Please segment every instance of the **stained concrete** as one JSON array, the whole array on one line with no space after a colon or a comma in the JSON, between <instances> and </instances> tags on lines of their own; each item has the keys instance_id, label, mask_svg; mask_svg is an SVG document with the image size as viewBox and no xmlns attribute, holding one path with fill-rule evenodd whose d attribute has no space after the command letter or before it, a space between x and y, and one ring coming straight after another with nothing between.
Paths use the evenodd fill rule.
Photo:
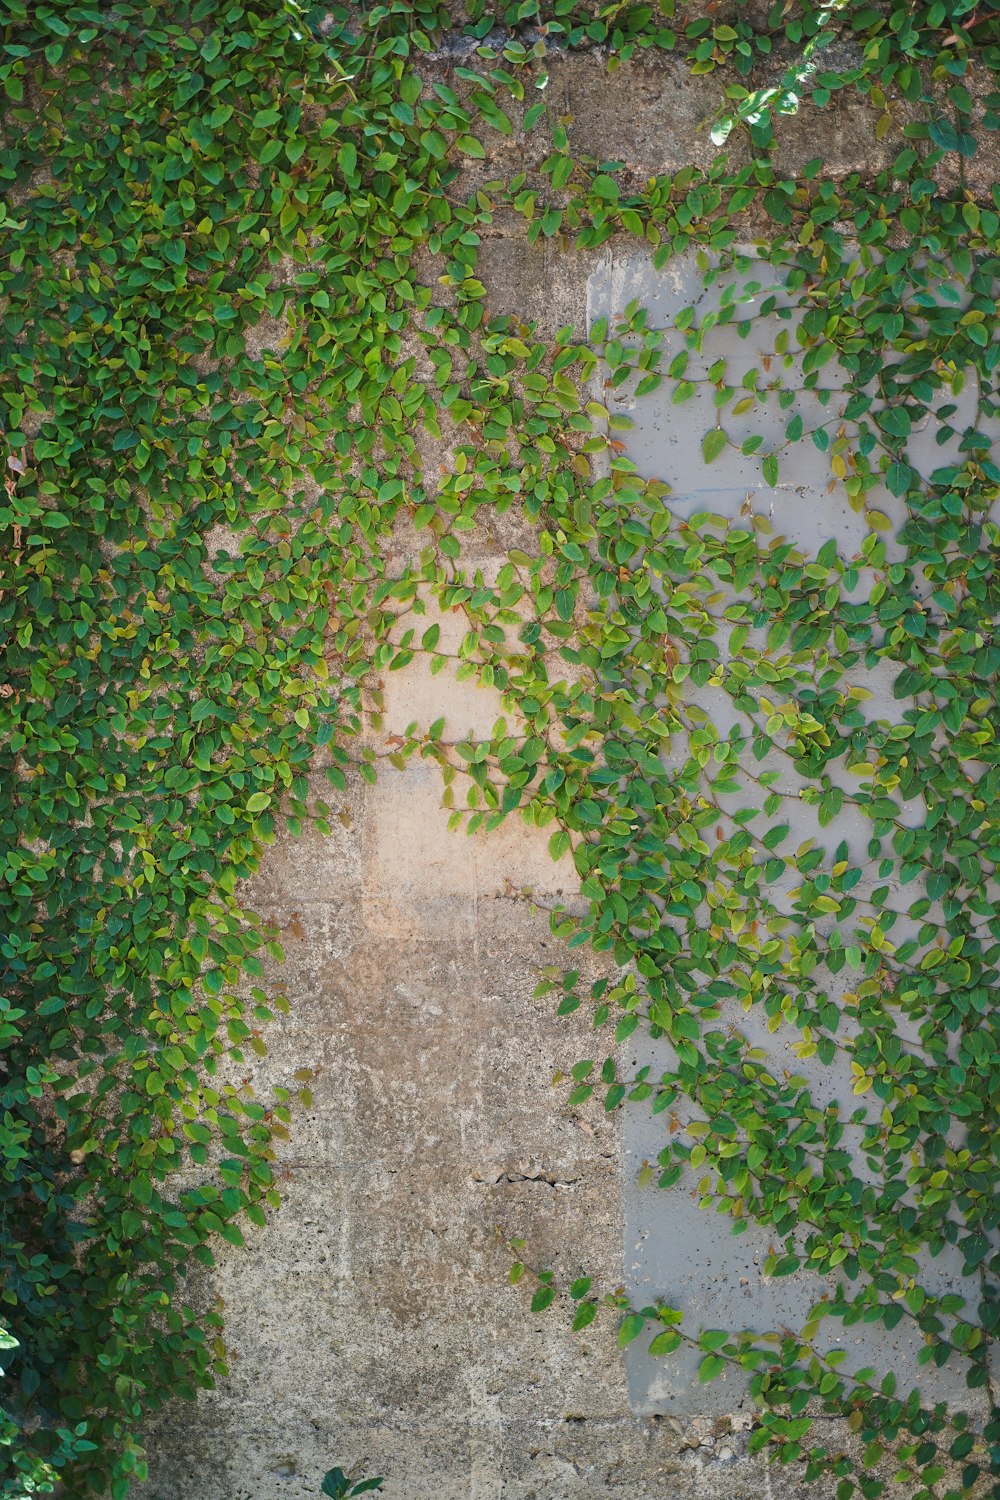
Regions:
<instances>
[{"instance_id":1,"label":"stained concrete","mask_svg":"<svg viewBox=\"0 0 1000 1500\"><path fill-rule=\"evenodd\" d=\"M447 833L434 774L417 766L385 770L374 788L353 777L341 802L350 826L276 843L247 897L280 927L289 959L271 978L290 996L291 1014L269 1033L269 1056L247 1069L262 1097L274 1084L296 1088L299 1069L309 1068L312 1104L300 1109L277 1166L284 1206L242 1251L226 1248L199 1291L223 1306L231 1374L191 1410L169 1409L146 1434L153 1466L147 1494L163 1500L267 1500L315 1495L322 1472L336 1461L387 1475L386 1497L536 1500L750 1495L759 1484L729 1423L675 1424L638 1420L629 1409L624 1372L608 1323L574 1338L558 1311L532 1316L524 1289L507 1286L508 1236L525 1236L537 1261L575 1275L587 1269L612 1286L620 1280L620 1154L616 1123L594 1108L570 1112L550 1082L586 1045L581 1026L557 1020L531 995L543 967L570 961L529 900L509 890L531 886L538 901L573 901L574 871L549 859L546 834L511 825L481 838ZM596 963L577 952L585 977L597 977Z\"/></svg>"},{"instance_id":2,"label":"stained concrete","mask_svg":"<svg viewBox=\"0 0 1000 1500\"><path fill-rule=\"evenodd\" d=\"M290 997L291 1014L268 1032L269 1051L249 1075L261 1098L307 1069L314 1102L299 1109L277 1165L285 1206L242 1250L221 1246L217 1271L193 1283L191 1295L223 1301L231 1375L194 1405L167 1408L146 1431L152 1474L142 1500L279 1500L317 1495L321 1474L334 1463L387 1475L386 1500L769 1500L807 1495L829 1500L832 1486L804 1487L797 1469L774 1471L745 1456L748 1419L733 1391L730 1411L681 1419L633 1412L624 1367L606 1322L573 1337L558 1311L531 1316L524 1288L507 1286L508 1236L525 1236L535 1260L613 1287L622 1282L622 1194L641 1143L592 1105L571 1112L550 1079L591 1049L588 1030L573 1017L559 1021L531 995L544 966L596 966L584 949L568 954L532 905L574 900L573 871L548 861L546 833L513 823L487 836L448 835L432 772L414 763L403 773L385 766L374 788L352 776L330 836L278 837L245 900L280 925L289 960L267 978ZM680 59L641 57L611 77L600 52L569 57L549 49L550 98L568 114L573 151L625 162L625 185L712 155L707 129L717 84L690 79ZM548 335L567 322L583 331L589 277L613 255L623 267L629 254L617 241L587 255L550 241L528 246L522 220L498 213L479 254L491 314L510 311ZM489 727L497 702L488 691L416 671L393 674L385 705L385 735L445 714L450 736ZM873 169L875 142L844 94L827 110L781 124L785 169L823 154L834 170ZM526 137L515 104L511 138L487 137L487 161L467 165L454 193L526 169L534 181L547 149L540 130ZM531 531L512 514L468 538L467 556L498 565L510 545L531 547ZM446 49L420 63L428 80L450 82L467 55ZM985 194L998 173L992 149L970 164L972 188ZM399 560L418 555L422 540L403 525L394 543ZM900 148L896 126L878 150L879 162ZM828 1441L841 1446L847 1434L830 1424ZM266 328L263 343L280 343L280 328Z\"/></svg>"},{"instance_id":3,"label":"stained concrete","mask_svg":"<svg viewBox=\"0 0 1000 1500\"><path fill-rule=\"evenodd\" d=\"M617 1122L594 1104L570 1111L552 1080L589 1049L589 1030L574 1017L560 1020L532 993L546 967L578 967L589 982L604 970L587 950L568 951L549 931L547 907L579 902L573 865L549 858L548 833L512 820L490 834L449 833L438 772L427 763L411 762L403 772L383 763L374 787L352 774L346 792L334 794L318 769L312 790L333 805L332 835L279 836L242 898L279 927L288 960L267 978L290 999L290 1014L267 1032L268 1055L240 1070L263 1099L274 1086L311 1088L312 1103L299 1108L276 1165L284 1206L241 1250L220 1246L217 1270L199 1279L192 1291L223 1306L230 1374L191 1408L168 1408L147 1429L152 1475L143 1500L280 1500L316 1495L322 1473L335 1462L386 1475L386 1500L682 1500L749 1500L762 1486L761 1464L745 1458L747 1423L740 1414L679 1423L634 1414L610 1317L575 1337L558 1309L532 1316L529 1289L508 1285L509 1237L524 1237L535 1263L612 1288L621 1283L621 1152ZM437 678L403 670L384 679L383 741L414 719L426 725L444 713L448 737L488 731L501 708L495 691L454 682L451 663ZM487 538L479 538L479 567L492 567ZM791 1476L773 1495L802 1493Z\"/></svg>"}]
</instances>

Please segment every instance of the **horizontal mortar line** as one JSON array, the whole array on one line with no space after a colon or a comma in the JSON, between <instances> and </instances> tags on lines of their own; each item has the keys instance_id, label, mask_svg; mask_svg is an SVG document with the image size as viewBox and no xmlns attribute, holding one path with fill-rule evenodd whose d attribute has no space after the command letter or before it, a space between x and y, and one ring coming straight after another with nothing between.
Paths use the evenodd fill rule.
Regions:
<instances>
[{"instance_id":1,"label":"horizontal mortar line","mask_svg":"<svg viewBox=\"0 0 1000 1500\"><path fill-rule=\"evenodd\" d=\"M524 1417L510 1416L503 1412L478 1418L465 1414L462 1420L453 1422L430 1416L417 1426L381 1418L352 1417L341 1420L334 1418L323 1423L320 1419L310 1419L310 1425L319 1431L374 1431L417 1435L438 1434L485 1433L495 1437L499 1428L506 1434L519 1431L550 1432L580 1425L611 1430L624 1426L633 1431L637 1417L631 1411L612 1417L597 1414L579 1413L571 1408L569 1414L560 1416ZM287 1438L288 1424L286 1419L272 1429L242 1422L239 1436L249 1439L269 1439L276 1435ZM223 1391L220 1385L213 1396L199 1396L199 1403L216 1408L230 1404L215 1398ZM655 1413L639 1416L639 1420L658 1425L669 1419ZM734 1432L725 1436L739 1436Z\"/></svg>"},{"instance_id":2,"label":"horizontal mortar line","mask_svg":"<svg viewBox=\"0 0 1000 1500\"><path fill-rule=\"evenodd\" d=\"M282 1170L295 1171L319 1171L335 1175L365 1171L392 1176L402 1175L415 1170L437 1172L446 1167L460 1167L467 1169L467 1158L447 1156L422 1161L417 1158L390 1167L370 1158L360 1158L354 1161L331 1163L328 1158L308 1158L292 1161L278 1158L274 1165L278 1168L277 1177ZM489 1187L537 1182L546 1185L572 1186L584 1181L583 1177L568 1181L555 1173L521 1174L503 1168L497 1178L490 1180L472 1178L470 1168L467 1173L470 1182L477 1187ZM574 1160L569 1165L570 1170L577 1166L590 1167L599 1162L615 1161L616 1157L609 1153L598 1153ZM173 1175L176 1179L191 1178L202 1181L205 1173L195 1168L180 1168ZM557 1175L557 1182L553 1184L551 1175Z\"/></svg>"}]
</instances>

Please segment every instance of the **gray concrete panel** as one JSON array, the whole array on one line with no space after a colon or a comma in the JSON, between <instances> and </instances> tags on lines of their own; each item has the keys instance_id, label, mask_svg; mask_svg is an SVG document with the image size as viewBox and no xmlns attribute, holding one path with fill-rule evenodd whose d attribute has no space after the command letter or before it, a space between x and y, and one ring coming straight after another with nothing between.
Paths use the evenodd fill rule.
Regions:
<instances>
[{"instance_id":1,"label":"gray concrete panel","mask_svg":"<svg viewBox=\"0 0 1000 1500\"><path fill-rule=\"evenodd\" d=\"M843 557L857 556L871 526L808 433L823 423L833 434L852 428L844 416L843 373L833 360L821 372L819 385L831 393L825 405L816 393L798 390L792 403L780 408L775 390L740 417L724 408L720 421L734 443L761 432L765 442L751 457L729 449L708 466L701 453L702 436L717 420L709 386L699 385L690 400L673 405L674 380L637 399L634 380L608 391L603 368L595 382L595 397L632 419L633 429L615 433L642 476L669 484L668 507L681 518L709 512L742 526L763 520L765 539L783 537L812 556L832 537ZM633 1104L624 1114L625 1283L637 1306L660 1299L684 1312L691 1333L710 1328L800 1331L818 1299L832 1293L837 1280L802 1271L776 1280L763 1273L773 1237L758 1225L735 1237L729 1216L698 1207L699 1194L689 1176L670 1189L638 1185L641 1168L655 1162L668 1137L667 1116ZM802 386L802 355L791 332L787 359L775 351L775 337L796 324L779 316L791 303L778 272L759 261L721 276L709 290L693 254L656 271L649 253L608 256L589 281L589 325L607 318L610 337L631 306L647 309L646 328L663 332L661 371L685 348L685 337L672 326L681 309L694 305L698 323L733 293L751 310L772 297L775 311L753 321L746 338L732 325L712 328L700 353L692 353L684 377L697 382L719 360L726 360L725 382L734 387L755 367L760 390L781 381L787 390ZM846 1326L831 1317L823 1323L818 1348L844 1348L846 1372L869 1366L896 1374L901 1392L919 1386L927 1398L974 1410L983 1405L982 1392L968 1392L958 1361L939 1369L917 1365L924 1338L908 1318L890 1332L881 1323ZM697 1384L698 1351L653 1360L640 1339L627 1352L630 1401L640 1415L732 1412L747 1404L746 1382L732 1372L707 1386ZM875 1095L855 1096L849 1058L841 1051L828 1067L815 1058L802 1062L792 1050L798 1034L788 1026L771 1035L761 1017L731 1001L723 1006L719 1027L733 1026L768 1053L770 1072L803 1077L818 1108L836 1102L841 1118L876 1119L882 1105ZM859 810L845 806L834 827L820 828L815 809L796 799L804 784L786 756L773 753L760 762L747 760L755 775L774 770L787 799L771 822L790 822L789 849L810 838L829 850L842 841L863 874L852 895L867 896L881 881L866 854L872 824ZM905 710L891 695L898 668L882 663L870 670L854 669L850 682L870 693L862 709L874 732L886 732ZM929 1293L957 1292L975 1307L979 1283L961 1277L962 1253L950 1248L921 1262L920 1282ZM723 735L742 718L723 689L686 683L686 702L699 706ZM958 441L937 444L938 423L932 413L910 443L910 460L925 473L951 460ZM647 1038L622 1057L624 1077L647 1065L654 1080L675 1063L669 1043ZM906 555L893 535L905 518L905 505L881 485L867 499L887 516L887 560ZM780 458L777 484L768 484L762 472L761 455L783 442L786 423L799 412L807 435ZM766 792L746 778L741 791L719 798L728 811L762 806ZM824 992L850 1016L841 998L853 986L850 969L819 975ZM858 1177L872 1179L860 1146L861 1126L846 1131ZM966 390L950 422L960 429L975 416L975 394ZM791 869L768 889L778 907L801 878ZM674 735L663 759L679 768L689 757L686 737ZM913 886L901 892L890 876L889 905L905 910L917 898ZM916 827L926 815L923 800L915 796L902 810L902 820ZM901 917L892 931L893 943L915 935L920 924ZM853 599L864 598L874 577L863 565ZM853 780L839 762L830 776L847 791ZM916 1028L900 1020L902 1039L916 1042ZM749 642L763 649L764 632L755 632ZM944 921L936 905L927 919ZM851 1036L849 1019L838 1034Z\"/></svg>"}]
</instances>

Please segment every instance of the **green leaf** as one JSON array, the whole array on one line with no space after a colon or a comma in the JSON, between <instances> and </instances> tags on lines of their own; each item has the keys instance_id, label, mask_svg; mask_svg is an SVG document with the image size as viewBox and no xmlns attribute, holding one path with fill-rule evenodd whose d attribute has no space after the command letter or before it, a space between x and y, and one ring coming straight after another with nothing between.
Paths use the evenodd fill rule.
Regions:
<instances>
[{"instance_id":1,"label":"green leaf","mask_svg":"<svg viewBox=\"0 0 1000 1500\"><path fill-rule=\"evenodd\" d=\"M703 456L706 463L710 463L718 457L728 445L728 439L726 433L720 428L713 428L708 431L703 438L702 447Z\"/></svg>"},{"instance_id":2,"label":"green leaf","mask_svg":"<svg viewBox=\"0 0 1000 1500\"><path fill-rule=\"evenodd\" d=\"M909 465L903 462L896 461L890 464L886 472L886 480L887 486L893 495L899 497L905 496L915 481L915 476Z\"/></svg>"},{"instance_id":3,"label":"green leaf","mask_svg":"<svg viewBox=\"0 0 1000 1500\"><path fill-rule=\"evenodd\" d=\"M590 182L591 190L596 196L609 201L617 201L620 195L620 190L616 180L604 174L599 174Z\"/></svg>"},{"instance_id":4,"label":"green leaf","mask_svg":"<svg viewBox=\"0 0 1000 1500\"><path fill-rule=\"evenodd\" d=\"M625 1317L619 1328L617 1341L619 1348L624 1348L638 1337L644 1330L646 1323L645 1318L638 1314L633 1314Z\"/></svg>"},{"instance_id":5,"label":"green leaf","mask_svg":"<svg viewBox=\"0 0 1000 1500\"><path fill-rule=\"evenodd\" d=\"M570 834L564 830L560 830L551 836L549 843L549 852L553 860L559 860L570 849Z\"/></svg>"}]
</instances>

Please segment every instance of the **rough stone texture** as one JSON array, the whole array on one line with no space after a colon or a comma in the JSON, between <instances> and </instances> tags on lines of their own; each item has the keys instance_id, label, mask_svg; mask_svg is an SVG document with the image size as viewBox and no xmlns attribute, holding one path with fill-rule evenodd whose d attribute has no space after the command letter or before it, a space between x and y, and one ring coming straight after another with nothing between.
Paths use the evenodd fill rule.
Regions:
<instances>
[{"instance_id":1,"label":"rough stone texture","mask_svg":"<svg viewBox=\"0 0 1000 1500\"><path fill-rule=\"evenodd\" d=\"M149 1494L186 1500L312 1495L326 1466L363 1459L405 1496L654 1494L656 1471L677 1446L673 1431L630 1418L619 1359L602 1335L575 1341L555 1315L531 1317L524 1291L505 1286L508 1235L527 1234L541 1260L615 1274L620 1246L616 1126L596 1115L576 1118L552 1103L550 1078L573 1052L574 1040L532 996L539 966L562 959L544 918L510 889L530 886L547 903L573 896L573 871L548 859L545 834L510 826L481 839L447 834L437 773L416 766L349 789L350 827L276 845L251 893L257 907L280 924L289 957L279 977L293 1004L258 1071L258 1085L293 1084L297 1069L312 1068L313 1105L300 1113L280 1167L285 1206L243 1252L226 1252L210 1285L225 1307L232 1374L192 1412L169 1411L149 1435L155 1470Z\"/></svg>"},{"instance_id":2,"label":"rough stone texture","mask_svg":"<svg viewBox=\"0 0 1000 1500\"><path fill-rule=\"evenodd\" d=\"M242 1250L223 1249L217 1270L194 1290L224 1307L231 1374L192 1408L166 1410L146 1434L152 1463L148 1500L269 1500L316 1495L323 1471L335 1462L386 1475L391 1500L646 1500L669 1495L737 1500L757 1494L766 1480L745 1454L745 1422L638 1420L630 1411L623 1365L607 1322L575 1337L558 1311L532 1317L525 1288L507 1285L508 1238L523 1235L536 1262L617 1285L622 1275L618 1123L595 1108L569 1113L550 1080L588 1049L585 1028L532 997L541 967L573 964L596 978L595 959L552 938L543 907L574 902L575 872L549 858L546 833L512 821L489 835L448 833L437 769L412 762L403 773L386 766L372 788L357 777L337 800L332 835L277 840L245 899L280 927L288 961L270 976L291 1000L291 1014L268 1032L268 1057L246 1068L261 1098L311 1069L312 1106L300 1108L278 1164L284 1207ZM446 714L448 735L488 731L500 710L496 692L413 671L386 680L383 734Z\"/></svg>"},{"instance_id":3,"label":"rough stone texture","mask_svg":"<svg viewBox=\"0 0 1000 1500\"><path fill-rule=\"evenodd\" d=\"M623 1277L618 1124L595 1110L569 1113L550 1083L553 1073L589 1051L584 1029L532 998L540 965L592 964L584 949L567 955L522 890L529 888L544 907L573 897L573 871L548 860L546 833L516 824L472 840L448 832L435 771L413 762L405 772L384 769L375 788L352 781L331 837L279 838L246 898L281 926L289 961L270 977L291 999L291 1014L268 1032L269 1054L252 1073L260 1097L312 1069L313 1106L300 1110L278 1164L285 1207L241 1250L223 1248L217 1271L194 1291L223 1301L232 1374L194 1407L168 1408L146 1432L152 1472L144 1500L280 1500L317 1495L320 1477L334 1462L387 1476L386 1500L752 1500L833 1493L746 1457L746 1418L735 1413L690 1421L632 1415L623 1365L605 1323L575 1338L557 1311L533 1318L524 1289L507 1286L508 1236L528 1237L533 1259L615 1284ZM719 91L715 80L692 80L679 59L639 58L609 79L601 55L549 56L550 91L569 115L572 150L623 161L636 180L712 157L707 126ZM590 256L526 242L522 222L498 219L480 254L492 313L514 312L549 335L565 322L584 329L588 277L613 244ZM822 116L808 112L782 126L782 165L791 172L817 154L835 171L876 170L900 148L893 130L873 160L870 126L841 95ZM384 734L446 714L449 735L488 730L499 710L497 695L411 668L386 685ZM463 176L461 187L539 167L544 143L520 132L516 130ZM503 558L518 520L510 516L472 542L480 565ZM994 156L984 151L969 168L977 192L996 177ZM448 78L459 53L426 59L427 76ZM400 556L419 551L418 539L400 537ZM262 342L280 342L281 329L268 327Z\"/></svg>"}]
</instances>

